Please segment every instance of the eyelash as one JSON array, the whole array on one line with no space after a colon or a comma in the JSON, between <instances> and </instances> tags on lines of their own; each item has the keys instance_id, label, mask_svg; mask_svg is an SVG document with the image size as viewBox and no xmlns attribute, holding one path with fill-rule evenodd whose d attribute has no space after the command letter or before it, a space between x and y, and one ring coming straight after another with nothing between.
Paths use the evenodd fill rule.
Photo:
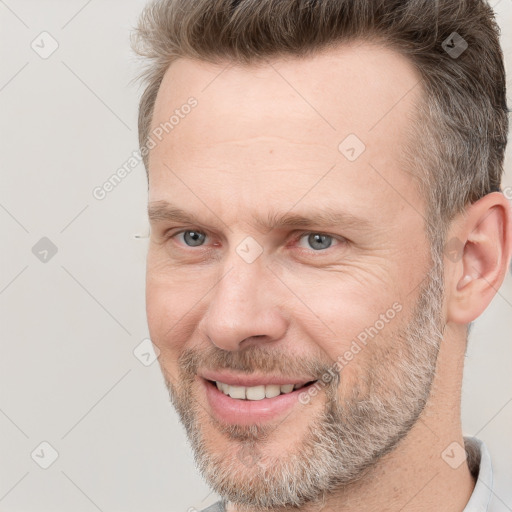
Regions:
<instances>
[{"instance_id":1,"label":"eyelash","mask_svg":"<svg viewBox=\"0 0 512 512\"><path fill-rule=\"evenodd\" d=\"M348 240L343 237L333 235L319 231L301 231L291 237L293 242L296 243L300 241L304 237L314 234L324 235L330 237L333 241L338 242L334 245L332 245L325 249L321 250L307 249L299 247L299 250L307 252L316 256L321 256L334 247L348 242ZM200 233L209 236L206 232L192 228L188 228L172 233L168 232L165 236L166 240L170 240L173 239L179 235L191 231ZM206 248L205 245L194 247L185 245L181 246L192 250L197 248L202 249Z\"/></svg>"}]
</instances>

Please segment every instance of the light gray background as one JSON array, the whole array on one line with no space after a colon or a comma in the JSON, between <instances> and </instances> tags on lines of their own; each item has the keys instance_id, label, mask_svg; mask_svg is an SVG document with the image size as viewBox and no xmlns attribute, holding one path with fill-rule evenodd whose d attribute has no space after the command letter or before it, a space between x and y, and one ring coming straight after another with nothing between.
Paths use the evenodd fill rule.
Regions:
<instances>
[{"instance_id":1,"label":"light gray background","mask_svg":"<svg viewBox=\"0 0 512 512\"><path fill-rule=\"evenodd\" d=\"M128 85L138 68L127 39L145 0L76 0L70 1L0 0L2 64L0 68L1 145L0 220L2 241L0 287L1 340L0 379L0 511L184 511L203 506L215 499L197 474L186 439L170 403L157 362L147 367L132 352L148 335L145 315L144 280L147 239L135 235L146 235L146 177L141 163L102 202L94 198L91 191L109 178L137 149L137 108L140 89ZM512 510L512 374L511 370L512 280L510 274L486 313L476 322L468 350L463 391L463 422L465 433L483 438L493 455L498 510ZM494 1L503 32L502 41L509 71L512 63L512 0ZM45 263L36 258L31 249L42 237L48 237L59 251ZM40 40L46 30L60 47L45 60L30 47L33 40L42 50L50 48L50 39ZM51 460L50 448L39 445L46 440L59 454L48 470L37 465ZM512 187L511 154L508 150L506 186ZM510 106L512 85L508 79Z\"/></svg>"}]
</instances>

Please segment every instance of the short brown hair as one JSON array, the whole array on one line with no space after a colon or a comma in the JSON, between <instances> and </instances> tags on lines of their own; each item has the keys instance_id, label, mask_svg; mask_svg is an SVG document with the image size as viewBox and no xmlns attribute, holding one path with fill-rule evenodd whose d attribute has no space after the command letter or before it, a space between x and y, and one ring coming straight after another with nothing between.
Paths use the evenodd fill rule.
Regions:
<instances>
[{"instance_id":1,"label":"short brown hair","mask_svg":"<svg viewBox=\"0 0 512 512\"><path fill-rule=\"evenodd\" d=\"M417 178L421 193L427 198L427 231L431 239L442 237L448 222L467 205L500 188L508 128L508 110L506 102L506 82L498 28L491 8L485 0L155 0L146 6L131 39L136 53L149 59L149 65L140 75L147 83L139 108L139 141L142 148L147 143L156 96L166 70L176 58L187 57L217 63L229 61L248 65L279 56L307 56L341 43L357 40L379 41L408 57L420 74L423 99L417 107L412 137L404 146L404 160ZM455 33L466 49L456 57L447 51L446 43ZM144 161L147 172L149 159L146 154Z\"/></svg>"}]
</instances>

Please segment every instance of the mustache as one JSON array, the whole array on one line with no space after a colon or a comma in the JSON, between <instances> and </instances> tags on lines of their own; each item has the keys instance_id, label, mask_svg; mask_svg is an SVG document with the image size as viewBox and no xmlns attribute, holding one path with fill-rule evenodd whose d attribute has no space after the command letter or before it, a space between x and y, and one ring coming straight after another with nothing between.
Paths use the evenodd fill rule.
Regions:
<instances>
[{"instance_id":1,"label":"mustache","mask_svg":"<svg viewBox=\"0 0 512 512\"><path fill-rule=\"evenodd\" d=\"M321 361L314 357L307 357L296 354L285 353L254 345L238 351L226 351L212 345L207 348L189 348L184 350L177 360L183 378L193 379L200 368L215 371L226 369L248 374L255 373L304 376L317 380L327 373L337 373L332 368L334 361Z\"/></svg>"}]
</instances>

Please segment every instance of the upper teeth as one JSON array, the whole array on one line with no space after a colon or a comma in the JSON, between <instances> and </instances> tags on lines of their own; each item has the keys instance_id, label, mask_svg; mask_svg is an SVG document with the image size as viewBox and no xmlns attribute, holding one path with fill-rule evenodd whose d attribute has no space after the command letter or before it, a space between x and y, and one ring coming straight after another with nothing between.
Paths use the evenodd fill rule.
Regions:
<instances>
[{"instance_id":1,"label":"upper teeth","mask_svg":"<svg viewBox=\"0 0 512 512\"><path fill-rule=\"evenodd\" d=\"M216 382L217 388L225 394L230 396L232 398L238 399L259 400L266 398L272 398L277 396L282 393L290 393L294 388L294 384L276 385L261 385L249 387L241 386L233 386L217 381ZM300 385L295 385L296 387L300 387Z\"/></svg>"}]
</instances>

